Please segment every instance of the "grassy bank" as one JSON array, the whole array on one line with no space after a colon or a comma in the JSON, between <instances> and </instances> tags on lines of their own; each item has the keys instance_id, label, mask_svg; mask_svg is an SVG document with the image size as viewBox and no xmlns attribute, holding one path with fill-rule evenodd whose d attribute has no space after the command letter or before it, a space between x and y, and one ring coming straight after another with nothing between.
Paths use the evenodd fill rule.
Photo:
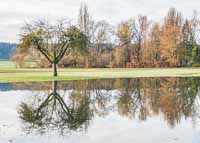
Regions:
<instances>
[{"instance_id":1,"label":"grassy bank","mask_svg":"<svg viewBox=\"0 0 200 143\"><path fill-rule=\"evenodd\" d=\"M55 78L52 75L51 69L22 69L6 68L2 68L4 69L0 69L0 82L15 82L36 81L42 81L63 80L71 80L88 79L109 78L127 78L148 77L200 77L200 68L164 68L160 69L156 68L152 69L153 68L146 69L148 68L142 69L91 69L59 69L59 76Z\"/></svg>"}]
</instances>

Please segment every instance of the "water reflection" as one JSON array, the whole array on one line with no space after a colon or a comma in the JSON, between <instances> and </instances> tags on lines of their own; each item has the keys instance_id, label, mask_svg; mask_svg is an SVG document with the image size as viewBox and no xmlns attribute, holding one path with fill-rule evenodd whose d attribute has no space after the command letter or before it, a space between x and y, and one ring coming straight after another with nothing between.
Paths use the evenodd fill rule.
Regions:
<instances>
[{"instance_id":1,"label":"water reflection","mask_svg":"<svg viewBox=\"0 0 200 143\"><path fill-rule=\"evenodd\" d=\"M30 98L27 102L23 102L19 105L18 112L21 119L25 125L26 130L31 132L34 128L41 132L44 132L50 129L59 130L62 134L66 131L86 131L95 116L104 117L114 112L125 118L132 119L137 119L141 121L145 121L149 118L156 116L162 117L169 127L174 127L180 123L182 119L192 118L194 122L199 116L198 100L199 96L199 86L200 80L197 78L145 78L141 79L122 79L100 80L94 80L61 82L45 83L41 84L31 83L26 84L26 88L31 88L31 90L37 90L44 93ZM13 88L24 88L24 84L15 84Z\"/></svg>"},{"instance_id":2,"label":"water reflection","mask_svg":"<svg viewBox=\"0 0 200 143\"><path fill-rule=\"evenodd\" d=\"M65 100L65 97L60 95L58 92L58 85L57 87L58 82L54 81L52 85L52 91L49 95L45 95L46 99L40 96L36 96L39 98L43 98L44 99L38 99L36 103L31 103L29 104L24 102L20 105L19 109L20 119L24 121L28 126L26 126L30 129L33 128L37 128L42 132L43 132L47 129L51 128L52 129L59 129L63 134L64 129L75 130L82 130L82 129L86 130L92 117L93 117L93 111L90 109L89 104L90 106L89 96L85 93L73 92L70 96L72 97L70 103L68 101L69 105Z\"/></svg>"}]
</instances>

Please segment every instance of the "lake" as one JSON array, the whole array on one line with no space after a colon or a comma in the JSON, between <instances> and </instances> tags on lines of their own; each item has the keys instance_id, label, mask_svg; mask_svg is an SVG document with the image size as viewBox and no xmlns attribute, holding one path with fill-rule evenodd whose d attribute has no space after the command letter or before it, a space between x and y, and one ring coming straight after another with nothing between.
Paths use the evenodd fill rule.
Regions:
<instances>
[{"instance_id":1,"label":"lake","mask_svg":"<svg viewBox=\"0 0 200 143\"><path fill-rule=\"evenodd\" d=\"M200 78L136 78L134 79L113 79L91 80L57 82L38 82L16 83L0 83L0 143L123 143L200 143Z\"/></svg>"}]
</instances>

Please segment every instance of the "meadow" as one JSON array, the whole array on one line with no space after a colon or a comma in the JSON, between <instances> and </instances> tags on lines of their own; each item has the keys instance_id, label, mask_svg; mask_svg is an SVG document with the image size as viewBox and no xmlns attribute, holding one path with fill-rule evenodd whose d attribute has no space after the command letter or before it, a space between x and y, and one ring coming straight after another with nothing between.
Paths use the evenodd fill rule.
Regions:
<instances>
[{"instance_id":1,"label":"meadow","mask_svg":"<svg viewBox=\"0 0 200 143\"><path fill-rule=\"evenodd\" d=\"M0 82L18 82L35 81L39 81L68 80L72 80L89 79L110 78L130 78L151 77L199 77L200 75L200 68L125 68L107 68L103 69L95 68L84 69L76 68L64 68L66 69L60 68L58 71L58 77L53 77L52 74L52 69L28 68L16 68L11 64L9 62L1 61L0 64Z\"/></svg>"}]
</instances>

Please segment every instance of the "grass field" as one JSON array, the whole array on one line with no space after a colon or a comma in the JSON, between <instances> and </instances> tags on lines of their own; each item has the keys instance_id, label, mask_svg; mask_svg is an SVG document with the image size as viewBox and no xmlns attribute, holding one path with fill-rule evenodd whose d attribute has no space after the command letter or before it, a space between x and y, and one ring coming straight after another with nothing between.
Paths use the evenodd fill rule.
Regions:
<instances>
[{"instance_id":1,"label":"grass field","mask_svg":"<svg viewBox=\"0 0 200 143\"><path fill-rule=\"evenodd\" d=\"M59 69L59 73L58 71L59 76L55 78L55 77L52 76L52 69L48 69L28 68L16 68L16 64L14 62L6 60L0 60L0 82L16 82L37 81L42 81L63 80L71 80L88 79L109 78L127 78L148 77L200 77L200 68L159 68L147 68L141 69L143 68L129 69L97 69L74 69L70 68L64 69ZM25 63L31 65L35 65L34 64L30 62L31 63Z\"/></svg>"},{"instance_id":2,"label":"grass field","mask_svg":"<svg viewBox=\"0 0 200 143\"><path fill-rule=\"evenodd\" d=\"M0 68L15 68L16 66L14 62L8 60L4 60L0 59Z\"/></svg>"},{"instance_id":3,"label":"grass field","mask_svg":"<svg viewBox=\"0 0 200 143\"><path fill-rule=\"evenodd\" d=\"M15 82L36 81L42 81L63 80L70 80L89 79L110 78L127 78L148 77L200 77L200 68L164 68L160 69L150 68L140 69L142 68L130 69L70 69L59 69L59 73L58 71L59 76L55 78L52 75L51 69L26 69L6 68L0 68L0 82Z\"/></svg>"},{"instance_id":4,"label":"grass field","mask_svg":"<svg viewBox=\"0 0 200 143\"><path fill-rule=\"evenodd\" d=\"M14 62L9 60L1 59L0 60L0 68L16 68L17 66L18 65ZM35 62L25 62L23 66L26 67L36 67L37 66Z\"/></svg>"}]
</instances>

